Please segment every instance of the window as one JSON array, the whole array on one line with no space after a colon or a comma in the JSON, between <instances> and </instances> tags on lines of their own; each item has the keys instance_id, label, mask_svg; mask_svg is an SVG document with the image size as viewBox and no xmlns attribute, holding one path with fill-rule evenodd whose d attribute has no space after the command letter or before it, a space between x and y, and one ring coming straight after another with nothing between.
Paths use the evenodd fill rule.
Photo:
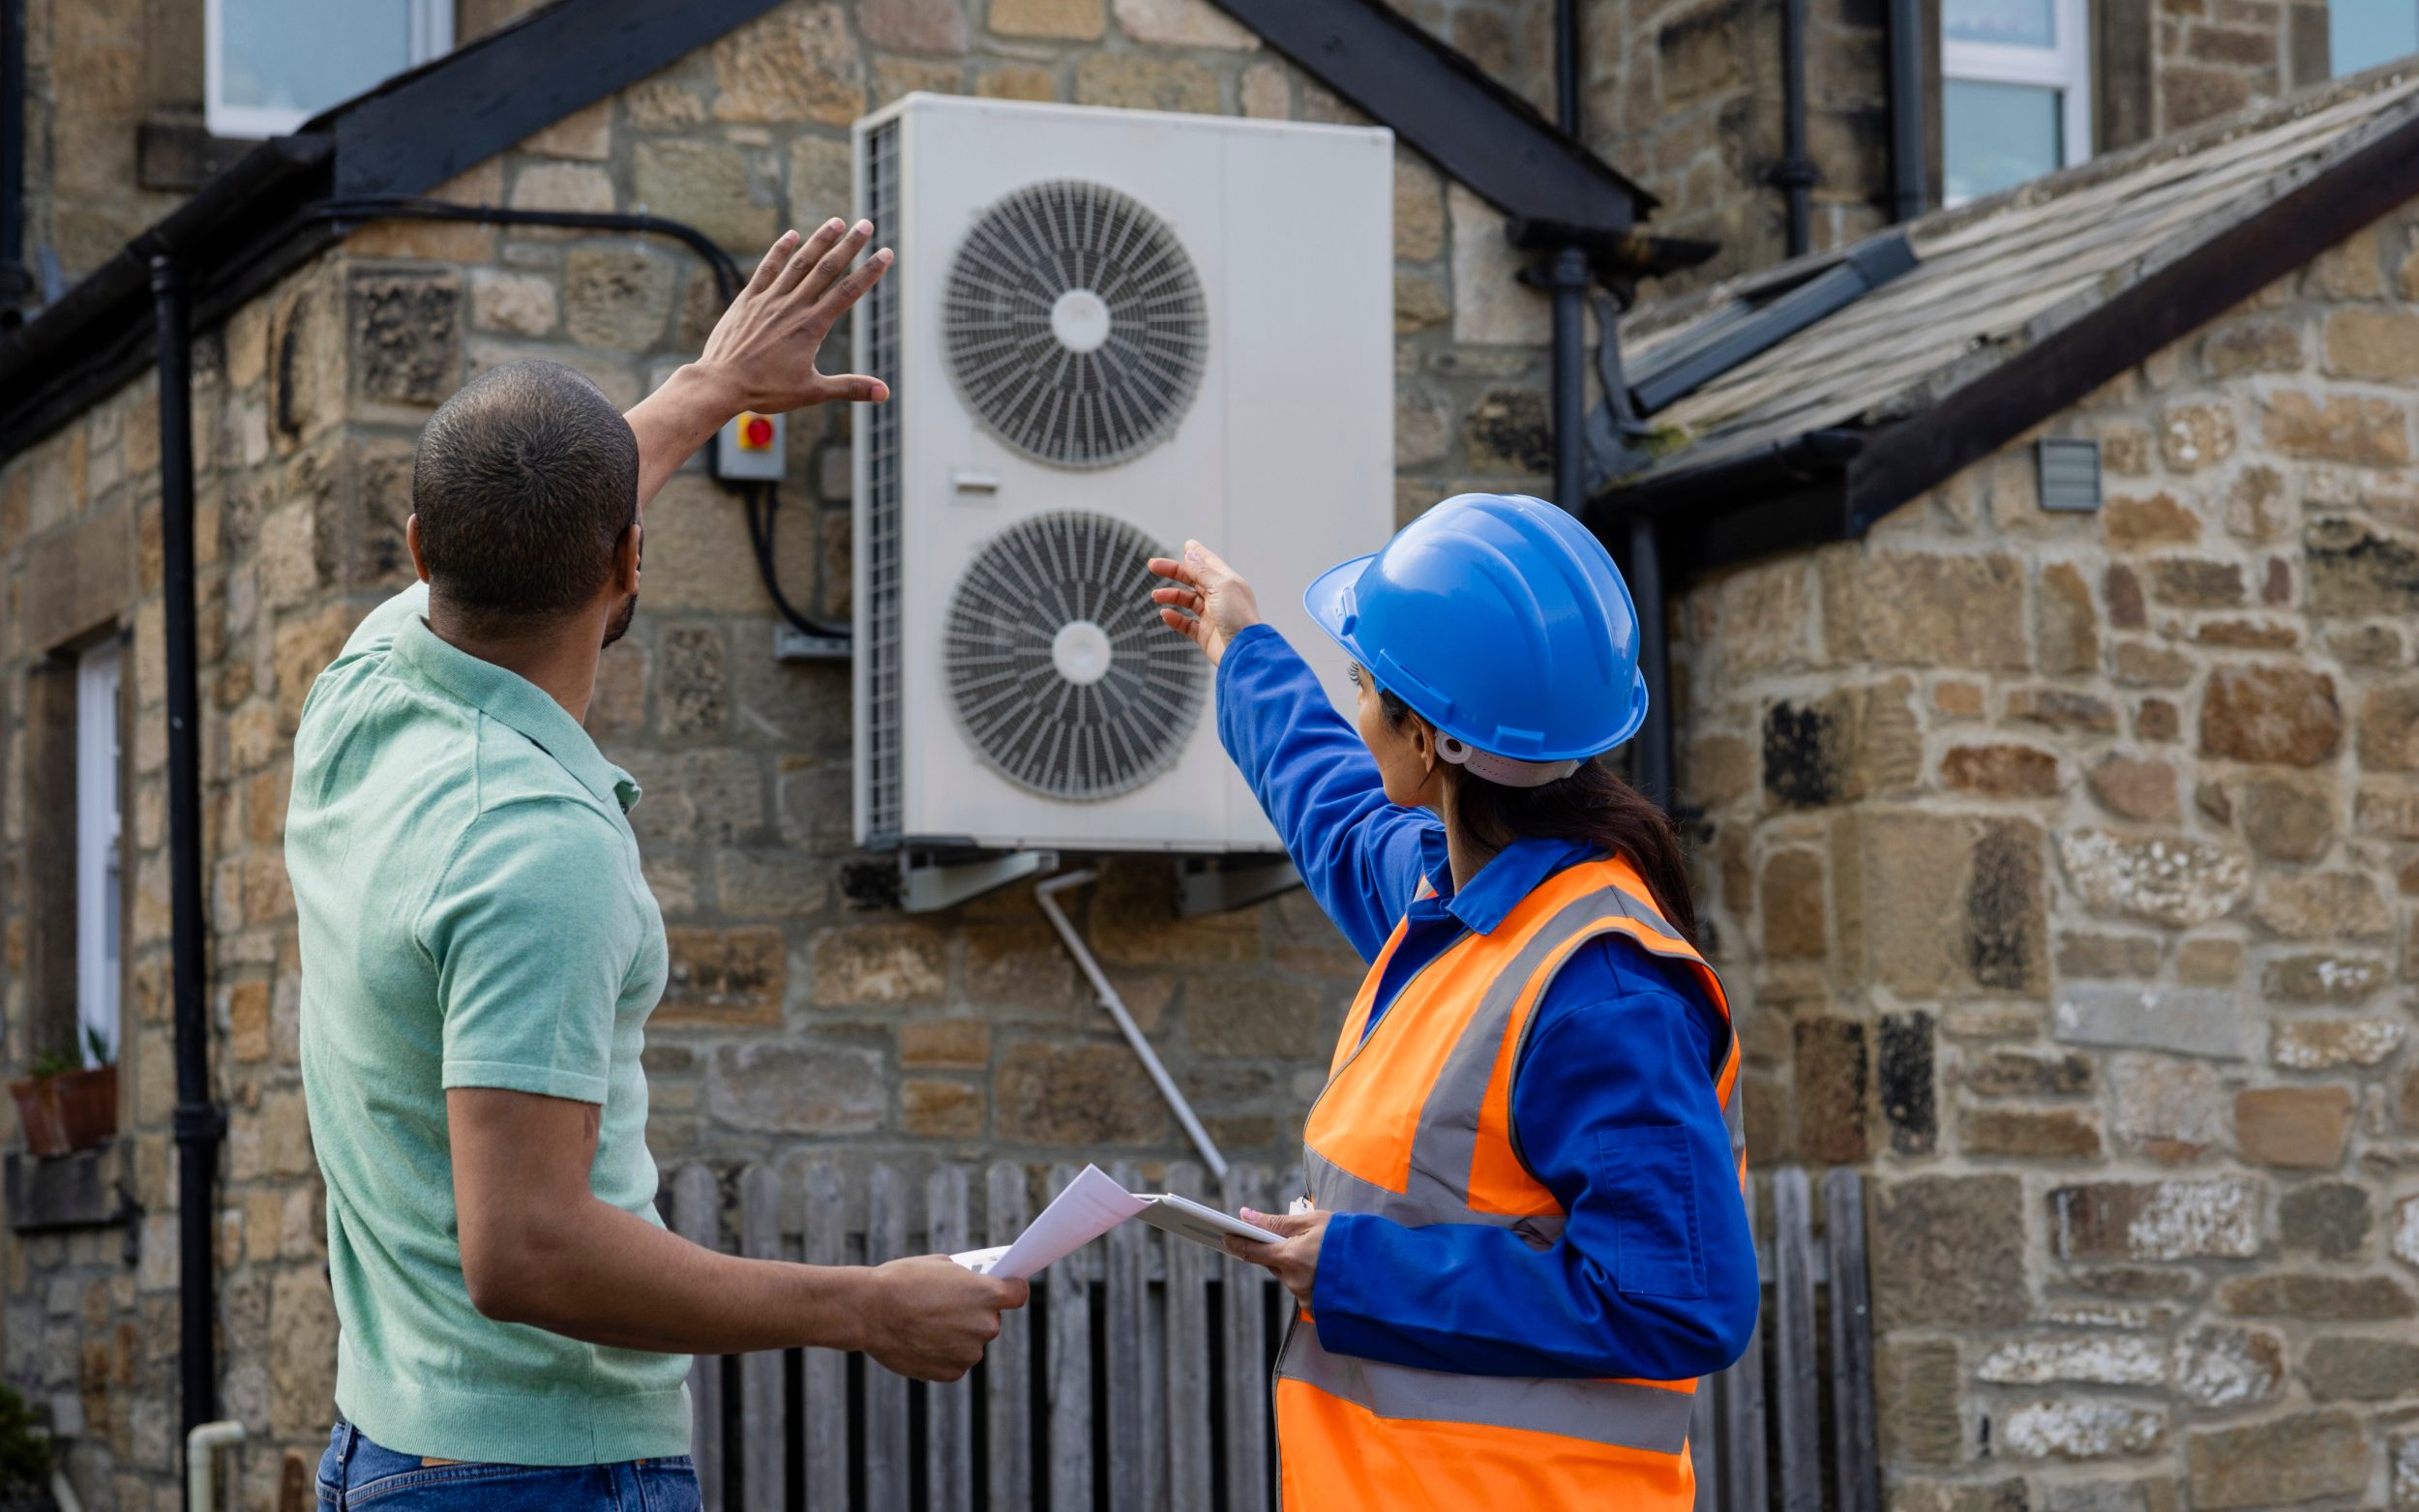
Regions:
<instances>
[{"instance_id":1,"label":"window","mask_svg":"<svg viewBox=\"0 0 2419 1512\"><path fill-rule=\"evenodd\" d=\"M1946 202L1952 205L1991 193L2089 158L2091 145L2091 82L2086 0L1942 0L1944 185Z\"/></svg>"},{"instance_id":2,"label":"window","mask_svg":"<svg viewBox=\"0 0 2419 1512\"><path fill-rule=\"evenodd\" d=\"M2326 9L2329 48L2329 72L2334 77L2358 73L2419 51L2419 0L2329 0Z\"/></svg>"},{"instance_id":3,"label":"window","mask_svg":"<svg viewBox=\"0 0 2419 1512\"><path fill-rule=\"evenodd\" d=\"M314 113L363 92L386 78L451 50L454 0L347 0L340 7L323 0L206 0L206 114L209 131L224 137L259 137L290 132Z\"/></svg>"},{"instance_id":4,"label":"window","mask_svg":"<svg viewBox=\"0 0 2419 1512\"><path fill-rule=\"evenodd\" d=\"M96 1045L113 1057L120 1045L120 934L121 922L120 834L120 644L114 637L82 653L76 661L75 733L75 961L76 964L77 1047L90 1064Z\"/></svg>"}]
</instances>

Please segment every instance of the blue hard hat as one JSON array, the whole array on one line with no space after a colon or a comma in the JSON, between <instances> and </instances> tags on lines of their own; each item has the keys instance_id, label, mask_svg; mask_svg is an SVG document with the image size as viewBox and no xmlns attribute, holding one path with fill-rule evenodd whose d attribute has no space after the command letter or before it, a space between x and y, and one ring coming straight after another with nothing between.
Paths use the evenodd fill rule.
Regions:
<instances>
[{"instance_id":1,"label":"blue hard hat","mask_svg":"<svg viewBox=\"0 0 2419 1512\"><path fill-rule=\"evenodd\" d=\"M1445 499L1399 531L1379 552L1343 562L1316 578L1304 595L1307 611L1373 678L1443 733L1481 752L1535 764L1580 760L1612 749L1636 734L1648 708L1635 608L1626 584L1603 544L1568 512L1534 497L1471 493Z\"/></svg>"}]
</instances>

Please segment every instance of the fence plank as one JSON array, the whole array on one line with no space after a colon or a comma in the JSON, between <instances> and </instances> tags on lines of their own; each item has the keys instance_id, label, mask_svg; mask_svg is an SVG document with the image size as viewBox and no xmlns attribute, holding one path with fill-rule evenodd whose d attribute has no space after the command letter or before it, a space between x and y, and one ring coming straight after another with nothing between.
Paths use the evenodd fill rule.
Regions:
<instances>
[{"instance_id":1,"label":"fence plank","mask_svg":"<svg viewBox=\"0 0 2419 1512\"><path fill-rule=\"evenodd\" d=\"M693 1408L692 1455L703 1507L719 1512L724 1505L723 1426L725 1421L723 1398L723 1357L707 1354L695 1359L689 1378ZM703 1248L721 1251L719 1181L710 1167L692 1164L681 1169L672 1180L673 1230Z\"/></svg>"},{"instance_id":2,"label":"fence plank","mask_svg":"<svg viewBox=\"0 0 2419 1512\"><path fill-rule=\"evenodd\" d=\"M1030 1386L1030 1306L1002 1316L1001 1333L989 1349L986 1370L989 1505L1000 1512L1019 1512L1032 1506ZM1010 1244L1023 1230L1028 1219L1026 1172L1016 1163L1001 1161L990 1166L987 1175L987 1245Z\"/></svg>"},{"instance_id":3,"label":"fence plank","mask_svg":"<svg viewBox=\"0 0 2419 1512\"><path fill-rule=\"evenodd\" d=\"M868 1512L908 1512L911 1490L909 1391L907 1379L867 1360L864 1370L865 1483ZM876 1264L907 1254L908 1204L904 1179L892 1166L880 1163L872 1168L868 1183L868 1260Z\"/></svg>"},{"instance_id":4,"label":"fence plank","mask_svg":"<svg viewBox=\"0 0 2419 1512\"><path fill-rule=\"evenodd\" d=\"M1774 1413L1778 1431L1781 1512L1822 1512L1823 1492L1819 1438L1819 1385L1814 1338L1814 1289L1810 1184L1803 1168L1784 1168L1774 1174L1776 1311L1777 1318Z\"/></svg>"},{"instance_id":5,"label":"fence plank","mask_svg":"<svg viewBox=\"0 0 2419 1512\"><path fill-rule=\"evenodd\" d=\"M1172 1236L1165 1236L1165 1388L1167 1418L1167 1498L1176 1512L1210 1507L1213 1484L1211 1470L1211 1411L1208 1389L1210 1369L1208 1279L1216 1258L1208 1248ZM1178 1162L1168 1168L1168 1190L1178 1195L1202 1201L1205 1189L1201 1169L1190 1162Z\"/></svg>"},{"instance_id":6,"label":"fence plank","mask_svg":"<svg viewBox=\"0 0 2419 1512\"><path fill-rule=\"evenodd\" d=\"M971 1512L972 1501L972 1448L971 1410L973 1383L971 1376L954 1383L927 1385L926 1504L934 1512ZM946 1164L935 1170L927 1183L929 1251L951 1255L971 1248L969 1209L969 1179L965 1167Z\"/></svg>"},{"instance_id":7,"label":"fence plank","mask_svg":"<svg viewBox=\"0 0 2419 1512\"><path fill-rule=\"evenodd\" d=\"M1824 1176L1831 1330L1831 1368L1837 1486L1836 1512L1874 1512L1878 1505L1876 1429L1873 1394L1873 1346L1866 1244L1866 1224L1861 1174L1853 1170L1835 1169Z\"/></svg>"},{"instance_id":8,"label":"fence plank","mask_svg":"<svg viewBox=\"0 0 2419 1512\"><path fill-rule=\"evenodd\" d=\"M1694 1479L1693 1512L1717 1512L1717 1475L1715 1447L1717 1383L1713 1378L1698 1380L1691 1407L1688 1446Z\"/></svg>"},{"instance_id":9,"label":"fence plank","mask_svg":"<svg viewBox=\"0 0 2419 1512\"><path fill-rule=\"evenodd\" d=\"M759 1350L742 1355L740 1367L742 1409L739 1458L741 1490L746 1512L784 1512L787 1502L785 1457L787 1436L784 1392L784 1354L777 1350ZM779 1182L774 1171L764 1165L751 1165L739 1176L741 1253L753 1259L781 1259Z\"/></svg>"},{"instance_id":10,"label":"fence plank","mask_svg":"<svg viewBox=\"0 0 2419 1512\"><path fill-rule=\"evenodd\" d=\"M1046 1270L1049 1309L1047 1378L1049 1412L1049 1504L1056 1512L1093 1507L1091 1438L1092 1393L1089 1289L1084 1277L1084 1257L1079 1253ZM1052 1169L1049 1189L1053 1199L1073 1180L1076 1171L1063 1165Z\"/></svg>"},{"instance_id":11,"label":"fence plank","mask_svg":"<svg viewBox=\"0 0 2419 1512\"><path fill-rule=\"evenodd\" d=\"M1269 1379L1265 1343L1267 1272L1230 1257L1222 1261L1224 1361L1222 1385L1225 1395L1228 1504L1230 1512L1269 1512L1271 1472L1269 1423ZM1248 1205L1266 1211L1271 1204L1264 1167L1230 1167L1225 1201L1230 1212Z\"/></svg>"},{"instance_id":12,"label":"fence plank","mask_svg":"<svg viewBox=\"0 0 2419 1512\"><path fill-rule=\"evenodd\" d=\"M1153 1512L1147 1446L1156 1436L1149 1417L1146 1386L1151 1363L1148 1344L1145 1236L1152 1231L1145 1225L1126 1223L1109 1231L1105 1241L1105 1361L1107 1376L1107 1484L1110 1512ZM1131 1162L1117 1162L1110 1172L1113 1179L1130 1191L1139 1178Z\"/></svg>"},{"instance_id":13,"label":"fence plank","mask_svg":"<svg viewBox=\"0 0 2419 1512\"><path fill-rule=\"evenodd\" d=\"M1720 1426L1718 1440L1721 1464L1722 1512L1770 1512L1769 1462L1765 1438L1766 1407L1763 1311L1761 1307L1743 1357L1717 1379ZM1747 1211L1752 1239L1755 1205L1751 1190Z\"/></svg>"},{"instance_id":14,"label":"fence plank","mask_svg":"<svg viewBox=\"0 0 2419 1512\"><path fill-rule=\"evenodd\" d=\"M812 1349L805 1351L803 1373L805 1459L804 1485L806 1512L849 1512L851 1459L848 1390L848 1356L833 1349ZM836 1165L821 1161L804 1171L804 1257L810 1264L834 1265L848 1263L848 1229L844 1185Z\"/></svg>"}]
</instances>

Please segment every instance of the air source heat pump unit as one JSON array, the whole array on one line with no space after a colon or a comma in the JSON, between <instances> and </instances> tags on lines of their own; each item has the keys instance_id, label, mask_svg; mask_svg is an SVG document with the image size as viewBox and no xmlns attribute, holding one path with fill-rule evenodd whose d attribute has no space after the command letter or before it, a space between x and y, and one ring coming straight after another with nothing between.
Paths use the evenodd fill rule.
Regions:
<instances>
[{"instance_id":1,"label":"air source heat pump unit","mask_svg":"<svg viewBox=\"0 0 2419 1512\"><path fill-rule=\"evenodd\" d=\"M1349 707L1342 658L1300 610L1301 591L1320 570L1382 544L1393 525L1391 136L1385 131L911 96L856 127L857 208L899 260L855 316L855 367L890 382L893 400L857 411L854 435L855 821L859 842L877 848L1273 851L1278 839L1218 746L1208 661L1158 622L1146 559L1210 542L1254 582L1264 613L1311 660L1340 706Z\"/></svg>"}]
</instances>

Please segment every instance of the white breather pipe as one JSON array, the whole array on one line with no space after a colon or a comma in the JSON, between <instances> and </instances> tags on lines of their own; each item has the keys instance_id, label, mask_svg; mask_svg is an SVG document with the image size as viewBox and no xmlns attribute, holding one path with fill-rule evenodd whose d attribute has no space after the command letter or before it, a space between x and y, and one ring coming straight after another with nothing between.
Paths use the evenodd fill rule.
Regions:
<instances>
[{"instance_id":1,"label":"white breather pipe","mask_svg":"<svg viewBox=\"0 0 2419 1512\"><path fill-rule=\"evenodd\" d=\"M1056 901L1056 893L1096 880L1097 873L1087 868L1050 878L1034 887L1036 903L1044 912L1156 1086L1216 1179L1223 1181L1229 1171L1227 1163L1092 955Z\"/></svg>"},{"instance_id":2,"label":"white breather pipe","mask_svg":"<svg viewBox=\"0 0 2419 1512\"><path fill-rule=\"evenodd\" d=\"M187 1512L215 1512L214 1462L217 1449L241 1443L247 1438L243 1423L232 1420L221 1420L197 1425L187 1435L186 1463L188 1482Z\"/></svg>"}]
</instances>

